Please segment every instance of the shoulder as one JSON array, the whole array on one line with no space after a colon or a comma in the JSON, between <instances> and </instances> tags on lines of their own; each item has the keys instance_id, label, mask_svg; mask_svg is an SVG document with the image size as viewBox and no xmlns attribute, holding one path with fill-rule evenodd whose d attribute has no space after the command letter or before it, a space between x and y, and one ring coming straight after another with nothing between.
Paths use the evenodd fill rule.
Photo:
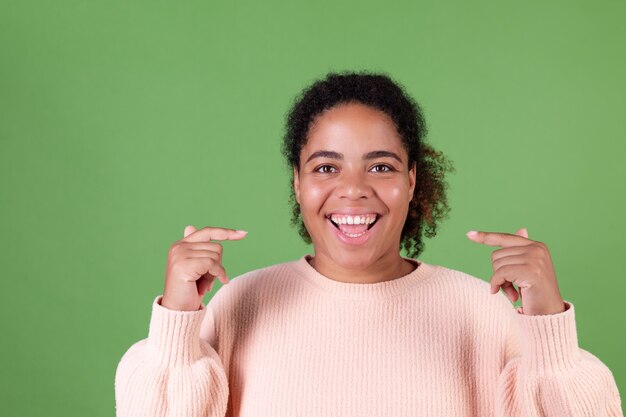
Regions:
<instances>
[{"instance_id":1,"label":"shoulder","mask_svg":"<svg viewBox=\"0 0 626 417\"><path fill-rule=\"evenodd\" d=\"M232 279L230 283L222 288L228 288L232 291L240 291L250 287L257 287L262 284L267 285L278 281L282 281L293 275L293 266L297 261L288 261L274 264L252 270L239 275Z\"/></svg>"},{"instance_id":2,"label":"shoulder","mask_svg":"<svg viewBox=\"0 0 626 417\"><path fill-rule=\"evenodd\" d=\"M217 305L228 304L244 301L253 301L253 299L265 296L269 294L275 293L278 287L284 288L286 284L293 281L293 264L297 261L288 261L267 266L248 271L232 278L228 284L222 284L213 296L209 303L214 309Z\"/></svg>"},{"instance_id":3,"label":"shoulder","mask_svg":"<svg viewBox=\"0 0 626 417\"><path fill-rule=\"evenodd\" d=\"M491 314L495 312L507 312L514 308L504 293L500 291L496 294L491 294L490 290L491 286L489 281L478 277L466 272L450 267L437 265L437 279L433 280L447 295L451 301L457 305L466 304L469 311L481 312L487 314Z\"/></svg>"},{"instance_id":4,"label":"shoulder","mask_svg":"<svg viewBox=\"0 0 626 417\"><path fill-rule=\"evenodd\" d=\"M484 290L488 292L490 284L484 280L475 276L460 270L440 265L436 265L437 267L438 283L445 286L461 286L462 288L480 292Z\"/></svg>"}]
</instances>

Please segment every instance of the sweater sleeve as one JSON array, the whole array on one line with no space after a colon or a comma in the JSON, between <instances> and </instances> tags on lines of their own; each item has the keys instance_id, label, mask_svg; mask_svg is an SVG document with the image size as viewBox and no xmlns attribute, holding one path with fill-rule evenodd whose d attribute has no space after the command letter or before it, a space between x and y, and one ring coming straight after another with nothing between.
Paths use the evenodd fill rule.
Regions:
<instances>
[{"instance_id":1,"label":"sweater sleeve","mask_svg":"<svg viewBox=\"0 0 626 417\"><path fill-rule=\"evenodd\" d=\"M576 330L574 304L564 300L566 311L550 315L524 315L522 307L510 309L511 318L506 345L505 365L498 378L496 400L496 417L532 416L561 417L605 416L610 417L623 417L620 397L615 380L609 368L591 353L579 348Z\"/></svg>"},{"instance_id":2,"label":"sweater sleeve","mask_svg":"<svg viewBox=\"0 0 626 417\"><path fill-rule=\"evenodd\" d=\"M148 416L153 417L202 417L206 416L223 417L226 413L229 392L226 374L219 356L214 347L199 337L200 328L205 317L213 324L212 313L203 303L198 311L179 311L167 309L161 305L162 295L158 295L153 302L148 337L135 343L125 352L117 366L115 377L115 389L116 417Z\"/></svg>"}]
</instances>

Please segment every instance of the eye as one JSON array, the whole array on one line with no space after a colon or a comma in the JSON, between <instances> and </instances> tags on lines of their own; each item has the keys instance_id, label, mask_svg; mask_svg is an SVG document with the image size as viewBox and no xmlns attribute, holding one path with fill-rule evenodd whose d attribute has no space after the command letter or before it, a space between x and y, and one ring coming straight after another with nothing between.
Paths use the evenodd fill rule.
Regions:
<instances>
[{"instance_id":1,"label":"eye","mask_svg":"<svg viewBox=\"0 0 626 417\"><path fill-rule=\"evenodd\" d=\"M390 166L385 164L377 164L379 165L375 165L372 169L379 168L384 168L384 170L376 170L374 171L381 172L391 172L395 170Z\"/></svg>"},{"instance_id":2,"label":"eye","mask_svg":"<svg viewBox=\"0 0 626 417\"><path fill-rule=\"evenodd\" d=\"M329 165L322 165L318 167L313 171L320 173L328 173L333 172L328 170L332 169L336 169L333 166Z\"/></svg>"}]
</instances>

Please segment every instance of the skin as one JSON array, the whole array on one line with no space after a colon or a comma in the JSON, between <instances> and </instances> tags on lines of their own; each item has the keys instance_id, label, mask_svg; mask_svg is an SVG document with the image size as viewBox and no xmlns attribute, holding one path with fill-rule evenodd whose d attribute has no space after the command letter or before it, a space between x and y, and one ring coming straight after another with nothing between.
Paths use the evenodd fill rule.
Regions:
<instances>
[{"instance_id":1,"label":"skin","mask_svg":"<svg viewBox=\"0 0 626 417\"><path fill-rule=\"evenodd\" d=\"M544 315L557 314L566 311L566 306L560 292L554 268L548 248L545 243L529 239L527 230L523 227L514 234L478 231L472 235L473 230L467 233L467 237L472 241L491 246L499 246L503 248L492 252L492 263L494 274L491 279L491 293L496 294L501 287L512 303L521 297L522 301L522 310L524 315ZM519 286L517 291L512 284Z\"/></svg>"},{"instance_id":2,"label":"skin","mask_svg":"<svg viewBox=\"0 0 626 417\"><path fill-rule=\"evenodd\" d=\"M415 186L415 164L409 171L407 153L402 144L401 139L391 118L381 111L359 103L337 105L318 116L309 130L307 141L300 154L300 170L294 168L294 188L296 199L300 205L303 221L312 239L315 255L311 260L311 265L322 274L334 280L353 283L372 283L394 279L409 274L415 266L402 258L399 251L401 234ZM348 208L357 208L381 214L368 241L358 246L348 245L338 240L326 217L329 213ZM395 153L400 160L387 156L364 160L363 156L373 151L386 151ZM320 150L337 152L342 155L341 159L325 156L308 160L311 155Z\"/></svg>"},{"instance_id":3,"label":"skin","mask_svg":"<svg viewBox=\"0 0 626 417\"><path fill-rule=\"evenodd\" d=\"M184 230L184 238L172 244L168 253L164 290L161 305L167 309L179 311L196 311L202 308L202 298L206 292L211 290L215 278L219 277L220 281L225 284L230 283L222 263L222 255L223 249L221 244L214 242L222 240L242 240L246 235L247 231L224 228L206 227L198 230L192 225L187 225Z\"/></svg>"}]
</instances>

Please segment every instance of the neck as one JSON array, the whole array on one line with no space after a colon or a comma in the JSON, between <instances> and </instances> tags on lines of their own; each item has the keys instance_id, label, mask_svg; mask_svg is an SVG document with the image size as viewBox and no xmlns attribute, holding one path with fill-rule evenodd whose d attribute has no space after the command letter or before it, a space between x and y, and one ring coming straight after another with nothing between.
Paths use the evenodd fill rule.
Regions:
<instances>
[{"instance_id":1,"label":"neck","mask_svg":"<svg viewBox=\"0 0 626 417\"><path fill-rule=\"evenodd\" d=\"M373 283L391 280L404 276L416 269L414 264L402 258L399 253L391 253L383 256L369 264L359 265L358 267L343 265L322 253L317 253L310 259L309 264L321 274L331 279L342 282L353 283Z\"/></svg>"}]
</instances>

